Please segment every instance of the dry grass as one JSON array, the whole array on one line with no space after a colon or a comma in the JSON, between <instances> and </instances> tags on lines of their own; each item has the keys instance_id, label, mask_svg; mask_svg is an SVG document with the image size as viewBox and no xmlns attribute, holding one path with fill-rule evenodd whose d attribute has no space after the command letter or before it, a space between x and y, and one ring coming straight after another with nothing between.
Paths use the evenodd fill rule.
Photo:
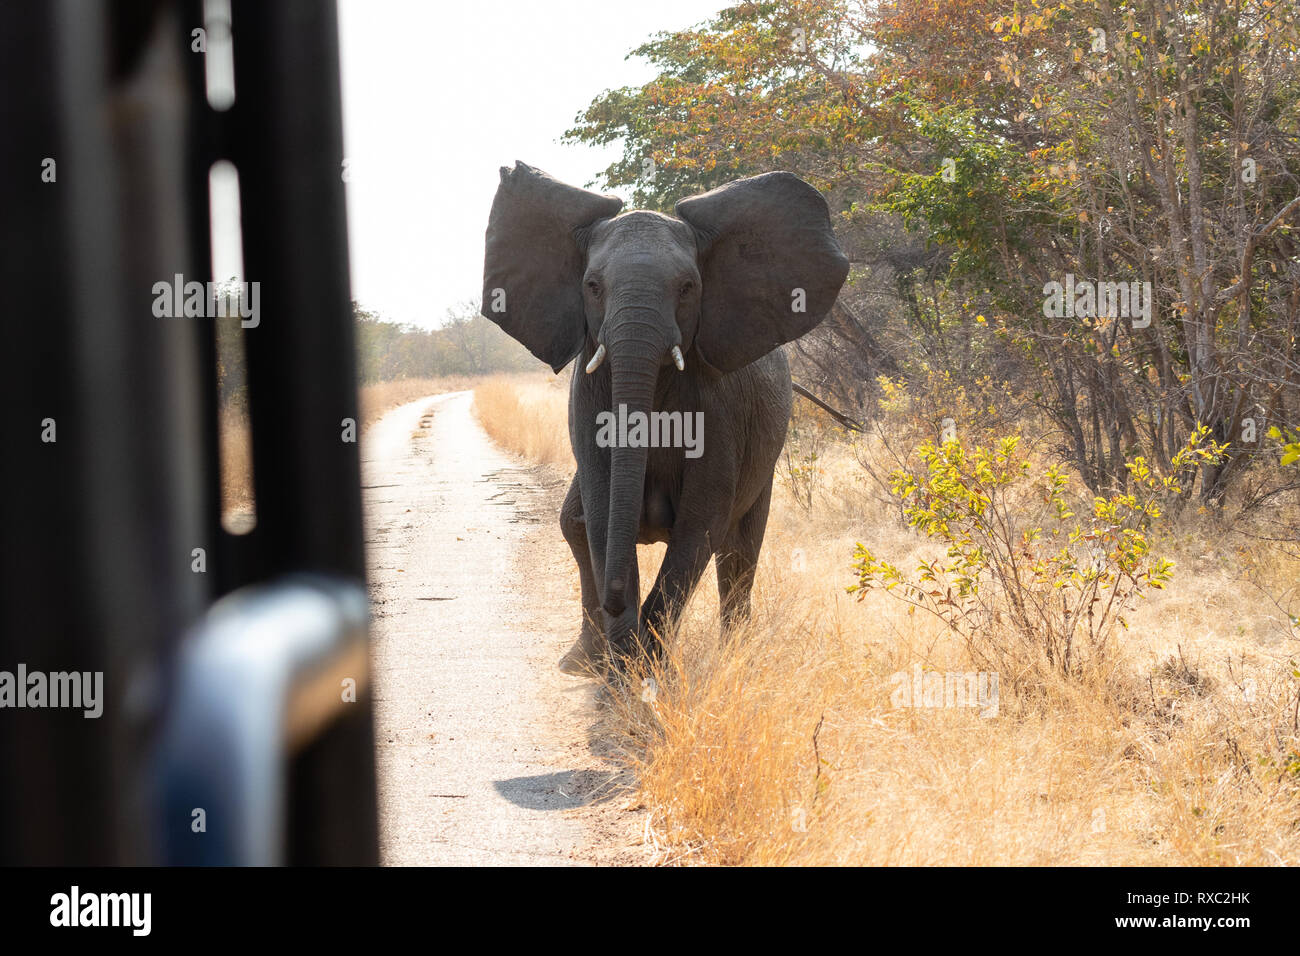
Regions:
<instances>
[{"instance_id":1,"label":"dry grass","mask_svg":"<svg viewBox=\"0 0 1300 956\"><path fill-rule=\"evenodd\" d=\"M219 461L223 516L235 512L244 512L252 508L253 488L251 439L246 413L243 408L228 407L221 410L219 420Z\"/></svg>"},{"instance_id":2,"label":"dry grass","mask_svg":"<svg viewBox=\"0 0 1300 956\"><path fill-rule=\"evenodd\" d=\"M632 693L609 713L605 726L636 770L661 862L725 864L1117 865L1271 865L1300 863L1300 680L1294 673L1300 646L1285 617L1246 576L1247 564L1226 536L1192 523L1166 544L1179 563L1173 583L1132 614L1112 670L1084 684L1042 674L1032 695L1018 697L1003 679L997 715L984 718L971 708L895 707L896 674L972 671L964 650L938 624L878 591L859 603L844 592L855 540L907 568L933 549L906 528L848 450L832 441L820 448L809 508L797 504L807 489L779 477L756 589L753 620L725 646L719 637L716 586L710 570L671 640L652 701ZM1277 592L1300 578L1297 558L1252 548L1252 579ZM533 422L562 422L563 394L528 393L545 407L532 410L522 389L514 397ZM641 580L652 580L664 549L641 549Z\"/></svg>"},{"instance_id":3,"label":"dry grass","mask_svg":"<svg viewBox=\"0 0 1300 956\"><path fill-rule=\"evenodd\" d=\"M571 450L567 426L567 379L558 376L519 375L491 377L475 388L474 408L480 422L494 441L504 448L537 463L548 465L572 474L576 468Z\"/></svg>"}]
</instances>

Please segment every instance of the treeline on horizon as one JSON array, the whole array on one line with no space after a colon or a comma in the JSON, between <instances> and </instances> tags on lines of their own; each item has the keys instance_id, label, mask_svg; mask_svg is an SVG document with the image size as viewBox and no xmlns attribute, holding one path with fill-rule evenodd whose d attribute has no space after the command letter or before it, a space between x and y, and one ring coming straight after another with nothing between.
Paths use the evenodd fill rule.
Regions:
<instances>
[{"instance_id":1,"label":"treeline on horizon","mask_svg":"<svg viewBox=\"0 0 1300 956\"><path fill-rule=\"evenodd\" d=\"M355 304L358 379L361 385L401 379L452 376L473 376L534 369L540 364L520 345L479 312L476 305L468 303L449 311L443 324L433 330L389 322Z\"/></svg>"},{"instance_id":2,"label":"treeline on horizon","mask_svg":"<svg viewBox=\"0 0 1300 956\"><path fill-rule=\"evenodd\" d=\"M522 347L481 314L471 302L449 311L442 325L432 329L390 322L354 302L356 361L360 386L397 380L482 375L537 369L538 362ZM238 319L217 321L219 395L223 407L242 404L246 397L244 356Z\"/></svg>"}]
</instances>

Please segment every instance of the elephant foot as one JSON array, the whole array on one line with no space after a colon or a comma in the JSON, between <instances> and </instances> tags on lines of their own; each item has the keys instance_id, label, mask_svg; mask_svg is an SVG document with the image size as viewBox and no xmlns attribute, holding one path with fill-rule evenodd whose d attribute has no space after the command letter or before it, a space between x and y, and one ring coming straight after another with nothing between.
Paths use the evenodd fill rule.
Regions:
<instances>
[{"instance_id":1,"label":"elephant foot","mask_svg":"<svg viewBox=\"0 0 1300 956\"><path fill-rule=\"evenodd\" d=\"M579 636L558 664L559 670L566 675L584 677L603 676L607 666L607 656L604 646L604 638L596 628L584 626Z\"/></svg>"},{"instance_id":2,"label":"elephant foot","mask_svg":"<svg viewBox=\"0 0 1300 956\"><path fill-rule=\"evenodd\" d=\"M623 641L611 642L609 658L611 673L624 680L635 678L639 681L646 673L650 673L663 656L663 647L657 637L648 634L636 636L631 636Z\"/></svg>"}]
</instances>

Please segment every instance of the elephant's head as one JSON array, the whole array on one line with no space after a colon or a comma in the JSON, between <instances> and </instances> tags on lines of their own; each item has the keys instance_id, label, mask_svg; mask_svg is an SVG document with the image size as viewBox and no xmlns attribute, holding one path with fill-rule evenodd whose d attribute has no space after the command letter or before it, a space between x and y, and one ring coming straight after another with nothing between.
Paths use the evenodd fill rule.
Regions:
<instances>
[{"instance_id":1,"label":"elephant's head","mask_svg":"<svg viewBox=\"0 0 1300 956\"><path fill-rule=\"evenodd\" d=\"M826 203L814 188L789 172L774 172L740 180L676 204L676 218L645 210L623 213L621 200L569 186L519 162L512 170L503 167L487 230L482 312L557 372L581 352L590 372L607 360L612 378L611 407L649 413L660 369L669 365L721 375L738 369L814 328L832 307L849 267L834 237ZM623 611L623 585L637 536L647 453L645 448L612 449L603 605L612 615Z\"/></svg>"}]
</instances>

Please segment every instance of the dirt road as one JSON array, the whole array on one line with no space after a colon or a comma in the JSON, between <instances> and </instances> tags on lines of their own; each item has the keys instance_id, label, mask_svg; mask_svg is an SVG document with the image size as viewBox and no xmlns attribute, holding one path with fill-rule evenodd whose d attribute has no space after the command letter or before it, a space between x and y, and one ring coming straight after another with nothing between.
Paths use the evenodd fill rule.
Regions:
<instances>
[{"instance_id":1,"label":"dirt road","mask_svg":"<svg viewBox=\"0 0 1300 956\"><path fill-rule=\"evenodd\" d=\"M496 449L473 417L470 391L427 398L396 408L368 429L361 442L372 609L372 664L374 677L382 859L385 864L575 864L644 862L641 814L623 810L627 795L614 763L592 748L592 731L597 719L594 682L563 677L554 665L576 635L576 573L556 523L562 483Z\"/></svg>"}]
</instances>

